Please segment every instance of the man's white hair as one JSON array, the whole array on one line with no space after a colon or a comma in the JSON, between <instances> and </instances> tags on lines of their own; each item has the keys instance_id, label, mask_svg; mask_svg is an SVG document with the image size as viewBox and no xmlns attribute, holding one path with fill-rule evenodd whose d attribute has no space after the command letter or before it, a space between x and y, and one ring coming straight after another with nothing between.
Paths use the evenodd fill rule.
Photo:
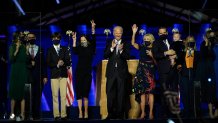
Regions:
<instances>
[{"instance_id":1,"label":"man's white hair","mask_svg":"<svg viewBox=\"0 0 218 123\"><path fill-rule=\"evenodd\" d=\"M123 32L123 28L120 26L115 26L113 30L113 32L116 32L114 31L118 29L121 30L122 34Z\"/></svg>"}]
</instances>

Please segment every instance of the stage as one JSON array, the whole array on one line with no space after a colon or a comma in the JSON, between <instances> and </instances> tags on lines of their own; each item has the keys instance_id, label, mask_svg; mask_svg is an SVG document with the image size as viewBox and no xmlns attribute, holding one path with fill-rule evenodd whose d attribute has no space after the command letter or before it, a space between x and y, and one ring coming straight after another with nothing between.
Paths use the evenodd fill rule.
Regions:
<instances>
[{"instance_id":1,"label":"stage","mask_svg":"<svg viewBox=\"0 0 218 123\"><path fill-rule=\"evenodd\" d=\"M28 117L30 116L26 116L27 119L23 122L30 122L28 121L39 122L77 122L91 122L95 123L114 122L121 123L119 122L132 123L136 123L134 122L141 123L179 123L218 123L218 118L212 119L211 120L207 114L204 115L204 116L196 118L181 118L181 120L180 120L177 118L171 118L172 121L169 121L169 118L160 118L160 115L159 117L157 111L156 111L154 120L150 120L147 118L142 120L138 119L126 119L122 120L118 119L110 119L112 120L101 119L100 112L100 107L96 106L93 106L89 107L89 119L78 119L78 111L77 107L72 107L70 111L70 116L68 120L63 120L65 121L60 120L56 121L53 119L52 112L48 111L43 111L41 114L41 119L39 120L33 120ZM6 119L0 119L0 122L11 122L8 118ZM201 112L207 112L205 111L207 110L203 111Z\"/></svg>"},{"instance_id":2,"label":"stage","mask_svg":"<svg viewBox=\"0 0 218 123\"><path fill-rule=\"evenodd\" d=\"M81 123L82 122L99 123L115 122L118 123L122 122L129 123L146 123L144 122L149 123L217 123L218 121L218 119L206 119L208 118L200 119L182 119L182 122L181 122L177 119L172 119L172 121L167 120L169 119L164 119L148 120L105 120L95 119L83 120L73 119L62 121L54 121L54 120L50 118L51 119L47 118L44 118L40 120L26 120L22 122L31 122L29 121L38 122L75 122L73 123L79 122ZM12 121L6 120L0 120L0 122L10 122Z\"/></svg>"}]
</instances>

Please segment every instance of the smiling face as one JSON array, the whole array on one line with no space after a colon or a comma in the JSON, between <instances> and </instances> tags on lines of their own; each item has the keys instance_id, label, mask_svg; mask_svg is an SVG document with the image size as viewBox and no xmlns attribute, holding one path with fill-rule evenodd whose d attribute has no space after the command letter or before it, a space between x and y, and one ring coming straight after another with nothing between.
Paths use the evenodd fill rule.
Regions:
<instances>
[{"instance_id":1,"label":"smiling face","mask_svg":"<svg viewBox=\"0 0 218 123\"><path fill-rule=\"evenodd\" d=\"M179 33L174 33L173 36L173 41L179 41L181 36L180 35Z\"/></svg>"},{"instance_id":2,"label":"smiling face","mask_svg":"<svg viewBox=\"0 0 218 123\"><path fill-rule=\"evenodd\" d=\"M123 31L122 27L118 26L114 28L113 33L114 37L116 40L120 40L122 37Z\"/></svg>"}]
</instances>

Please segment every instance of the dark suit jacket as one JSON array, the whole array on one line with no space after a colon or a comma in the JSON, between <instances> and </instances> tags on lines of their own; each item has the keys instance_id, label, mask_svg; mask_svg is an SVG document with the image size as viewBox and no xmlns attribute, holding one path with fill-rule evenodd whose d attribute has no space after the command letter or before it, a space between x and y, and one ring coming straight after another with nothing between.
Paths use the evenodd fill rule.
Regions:
<instances>
[{"instance_id":1,"label":"dark suit jacket","mask_svg":"<svg viewBox=\"0 0 218 123\"><path fill-rule=\"evenodd\" d=\"M128 71L127 61L125 60L128 60L130 56L129 53L129 46L127 42L124 42L122 39L121 43L123 43L123 52L120 54L119 52L116 56L116 50L115 48L113 52L112 53L110 49L112 44L111 45L112 41L106 41L108 42L104 51L104 58L109 60L108 61L106 72L106 77L109 78L113 77L115 72L115 66L117 62L117 67L119 74L120 77L123 78L127 77Z\"/></svg>"},{"instance_id":2,"label":"dark suit jacket","mask_svg":"<svg viewBox=\"0 0 218 123\"><path fill-rule=\"evenodd\" d=\"M70 58L69 51L67 47L61 46L60 47L59 56L57 53L53 45L52 47L48 49L47 56L47 64L49 68L50 66L51 72L51 78L54 79L61 77L65 77L65 79L68 75L67 74L67 66L70 66L70 61L71 63ZM64 65L59 67L58 69L57 65L59 60L63 60L64 64Z\"/></svg>"},{"instance_id":3,"label":"dark suit jacket","mask_svg":"<svg viewBox=\"0 0 218 123\"><path fill-rule=\"evenodd\" d=\"M170 70L170 62L169 57L164 55L164 52L168 50L168 49L165 43L161 40L156 40L155 42L154 40L152 47L152 51L153 55L157 62L157 65L159 73L168 73ZM169 39L168 42L170 43Z\"/></svg>"},{"instance_id":4,"label":"dark suit jacket","mask_svg":"<svg viewBox=\"0 0 218 123\"><path fill-rule=\"evenodd\" d=\"M29 73L28 82L33 83L31 82L35 82L34 81L39 83L40 81L41 83L43 78L47 78L47 68L45 60L44 56L45 58L44 50L40 47L39 47L35 57L34 58L33 60L29 54L28 63L28 67ZM35 66L32 66L31 61L35 61Z\"/></svg>"},{"instance_id":5,"label":"dark suit jacket","mask_svg":"<svg viewBox=\"0 0 218 123\"><path fill-rule=\"evenodd\" d=\"M184 52L185 47L183 41L175 41L177 42L173 42L171 45L171 48L175 51L177 56L176 63L178 65L182 65L183 64L185 59L183 58L185 57L183 52Z\"/></svg>"}]
</instances>

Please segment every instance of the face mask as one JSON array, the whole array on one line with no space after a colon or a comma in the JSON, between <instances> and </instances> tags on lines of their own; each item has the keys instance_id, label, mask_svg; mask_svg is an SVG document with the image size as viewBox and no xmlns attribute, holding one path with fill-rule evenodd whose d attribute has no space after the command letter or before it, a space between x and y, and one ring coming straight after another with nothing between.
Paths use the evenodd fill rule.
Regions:
<instances>
[{"instance_id":1,"label":"face mask","mask_svg":"<svg viewBox=\"0 0 218 123\"><path fill-rule=\"evenodd\" d=\"M53 44L56 45L60 44L60 40L53 40Z\"/></svg>"},{"instance_id":2,"label":"face mask","mask_svg":"<svg viewBox=\"0 0 218 123\"><path fill-rule=\"evenodd\" d=\"M31 39L30 41L29 39L29 43L32 45L34 45L36 40L35 39Z\"/></svg>"},{"instance_id":3,"label":"face mask","mask_svg":"<svg viewBox=\"0 0 218 123\"><path fill-rule=\"evenodd\" d=\"M195 42L188 42L187 46L188 44L188 47L194 48L195 44Z\"/></svg>"},{"instance_id":4,"label":"face mask","mask_svg":"<svg viewBox=\"0 0 218 123\"><path fill-rule=\"evenodd\" d=\"M20 40L22 44L26 45L28 42L23 38L25 37L20 37Z\"/></svg>"},{"instance_id":5,"label":"face mask","mask_svg":"<svg viewBox=\"0 0 218 123\"><path fill-rule=\"evenodd\" d=\"M142 43L146 46L148 46L152 43L148 41L145 41Z\"/></svg>"},{"instance_id":6,"label":"face mask","mask_svg":"<svg viewBox=\"0 0 218 123\"><path fill-rule=\"evenodd\" d=\"M209 37L208 40L213 43L215 41L215 37Z\"/></svg>"},{"instance_id":7,"label":"face mask","mask_svg":"<svg viewBox=\"0 0 218 123\"><path fill-rule=\"evenodd\" d=\"M87 47L88 46L88 42L86 41L82 41L81 44L82 47Z\"/></svg>"},{"instance_id":8,"label":"face mask","mask_svg":"<svg viewBox=\"0 0 218 123\"><path fill-rule=\"evenodd\" d=\"M174 42L180 41L182 40L174 40Z\"/></svg>"},{"instance_id":9,"label":"face mask","mask_svg":"<svg viewBox=\"0 0 218 123\"><path fill-rule=\"evenodd\" d=\"M160 38L160 40L166 40L167 39L167 35L165 34L163 34L159 36Z\"/></svg>"}]
</instances>

